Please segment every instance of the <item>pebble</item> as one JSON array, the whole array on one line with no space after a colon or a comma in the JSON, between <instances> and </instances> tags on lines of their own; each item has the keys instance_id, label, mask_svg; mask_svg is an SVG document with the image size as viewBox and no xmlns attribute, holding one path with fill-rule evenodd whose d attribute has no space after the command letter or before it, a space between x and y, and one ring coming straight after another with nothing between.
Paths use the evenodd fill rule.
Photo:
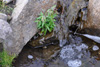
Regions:
<instances>
[{"instance_id":1,"label":"pebble","mask_svg":"<svg viewBox=\"0 0 100 67\"><path fill-rule=\"evenodd\" d=\"M30 59L33 59L33 56L32 55L28 55L29 60Z\"/></svg>"},{"instance_id":2,"label":"pebble","mask_svg":"<svg viewBox=\"0 0 100 67\"><path fill-rule=\"evenodd\" d=\"M95 51L99 50L99 47L95 45L94 45L92 49Z\"/></svg>"}]
</instances>

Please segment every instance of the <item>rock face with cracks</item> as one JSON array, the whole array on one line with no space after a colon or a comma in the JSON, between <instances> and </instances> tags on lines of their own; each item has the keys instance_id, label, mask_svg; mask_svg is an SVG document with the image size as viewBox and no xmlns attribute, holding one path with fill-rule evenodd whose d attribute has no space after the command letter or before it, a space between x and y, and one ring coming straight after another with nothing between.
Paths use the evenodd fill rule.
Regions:
<instances>
[{"instance_id":1,"label":"rock face with cracks","mask_svg":"<svg viewBox=\"0 0 100 67\"><path fill-rule=\"evenodd\" d=\"M86 1L84 0L59 0L57 1L59 2L58 7L60 3L60 5L62 8L61 13L62 11L60 18L59 22L58 20L57 22L55 30L56 31L56 35L60 41L60 45L61 47L67 42L66 39L68 37L69 29L68 27L74 24L75 24L76 20L77 20L79 11L85 7L87 6L86 3ZM65 42L64 44L62 43Z\"/></svg>"}]
</instances>

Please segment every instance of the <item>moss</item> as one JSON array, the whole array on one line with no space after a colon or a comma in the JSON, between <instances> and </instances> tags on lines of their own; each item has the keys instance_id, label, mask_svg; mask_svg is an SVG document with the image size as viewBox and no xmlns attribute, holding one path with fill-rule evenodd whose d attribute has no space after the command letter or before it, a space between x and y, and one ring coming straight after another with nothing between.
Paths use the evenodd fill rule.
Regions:
<instances>
[{"instance_id":1,"label":"moss","mask_svg":"<svg viewBox=\"0 0 100 67\"><path fill-rule=\"evenodd\" d=\"M12 65L13 59L17 56L13 55L8 55L7 51L3 50L4 51L0 53L0 65L3 67L12 67Z\"/></svg>"}]
</instances>

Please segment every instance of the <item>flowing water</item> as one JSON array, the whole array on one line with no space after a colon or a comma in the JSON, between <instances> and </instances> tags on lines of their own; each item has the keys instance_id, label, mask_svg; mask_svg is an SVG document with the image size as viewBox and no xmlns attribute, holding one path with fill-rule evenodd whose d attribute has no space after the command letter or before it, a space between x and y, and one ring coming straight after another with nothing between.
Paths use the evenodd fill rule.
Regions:
<instances>
[{"instance_id":1,"label":"flowing water","mask_svg":"<svg viewBox=\"0 0 100 67\"><path fill-rule=\"evenodd\" d=\"M14 67L100 67L100 43L94 42L96 41L90 38L90 39L88 38L92 35L88 35L88 37L82 34L83 35L75 34L75 33L79 32L82 28L84 23L86 22L87 16L87 10L88 0L59 0L57 4L57 10L59 13L58 17L56 17L57 21L56 20L56 25L55 29L53 33L49 33L45 36L39 36L37 35L32 38L23 49L19 55L15 60L14 64L13 62ZM100 37L95 37L98 38ZM82 30L81 32L83 32Z\"/></svg>"}]
</instances>

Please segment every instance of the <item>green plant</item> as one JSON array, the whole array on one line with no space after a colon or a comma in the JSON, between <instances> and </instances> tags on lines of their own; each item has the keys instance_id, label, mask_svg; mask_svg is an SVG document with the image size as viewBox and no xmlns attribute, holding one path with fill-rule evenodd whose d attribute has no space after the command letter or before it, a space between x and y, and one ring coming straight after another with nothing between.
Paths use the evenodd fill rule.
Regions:
<instances>
[{"instance_id":1,"label":"green plant","mask_svg":"<svg viewBox=\"0 0 100 67\"><path fill-rule=\"evenodd\" d=\"M40 29L42 34L44 34L44 36L47 32L47 31L51 32L54 28L56 26L54 22L57 20L53 19L57 16L57 12L55 11L54 10L56 6L56 5L52 7L50 8L52 9L48 9L44 15L42 11L37 19L36 17L36 21L34 21L38 23L37 24L38 29Z\"/></svg>"},{"instance_id":2,"label":"green plant","mask_svg":"<svg viewBox=\"0 0 100 67\"><path fill-rule=\"evenodd\" d=\"M15 58L15 55L8 55L8 54L4 49L3 52L0 53L0 65L3 67L12 67L12 63L14 58Z\"/></svg>"}]
</instances>

